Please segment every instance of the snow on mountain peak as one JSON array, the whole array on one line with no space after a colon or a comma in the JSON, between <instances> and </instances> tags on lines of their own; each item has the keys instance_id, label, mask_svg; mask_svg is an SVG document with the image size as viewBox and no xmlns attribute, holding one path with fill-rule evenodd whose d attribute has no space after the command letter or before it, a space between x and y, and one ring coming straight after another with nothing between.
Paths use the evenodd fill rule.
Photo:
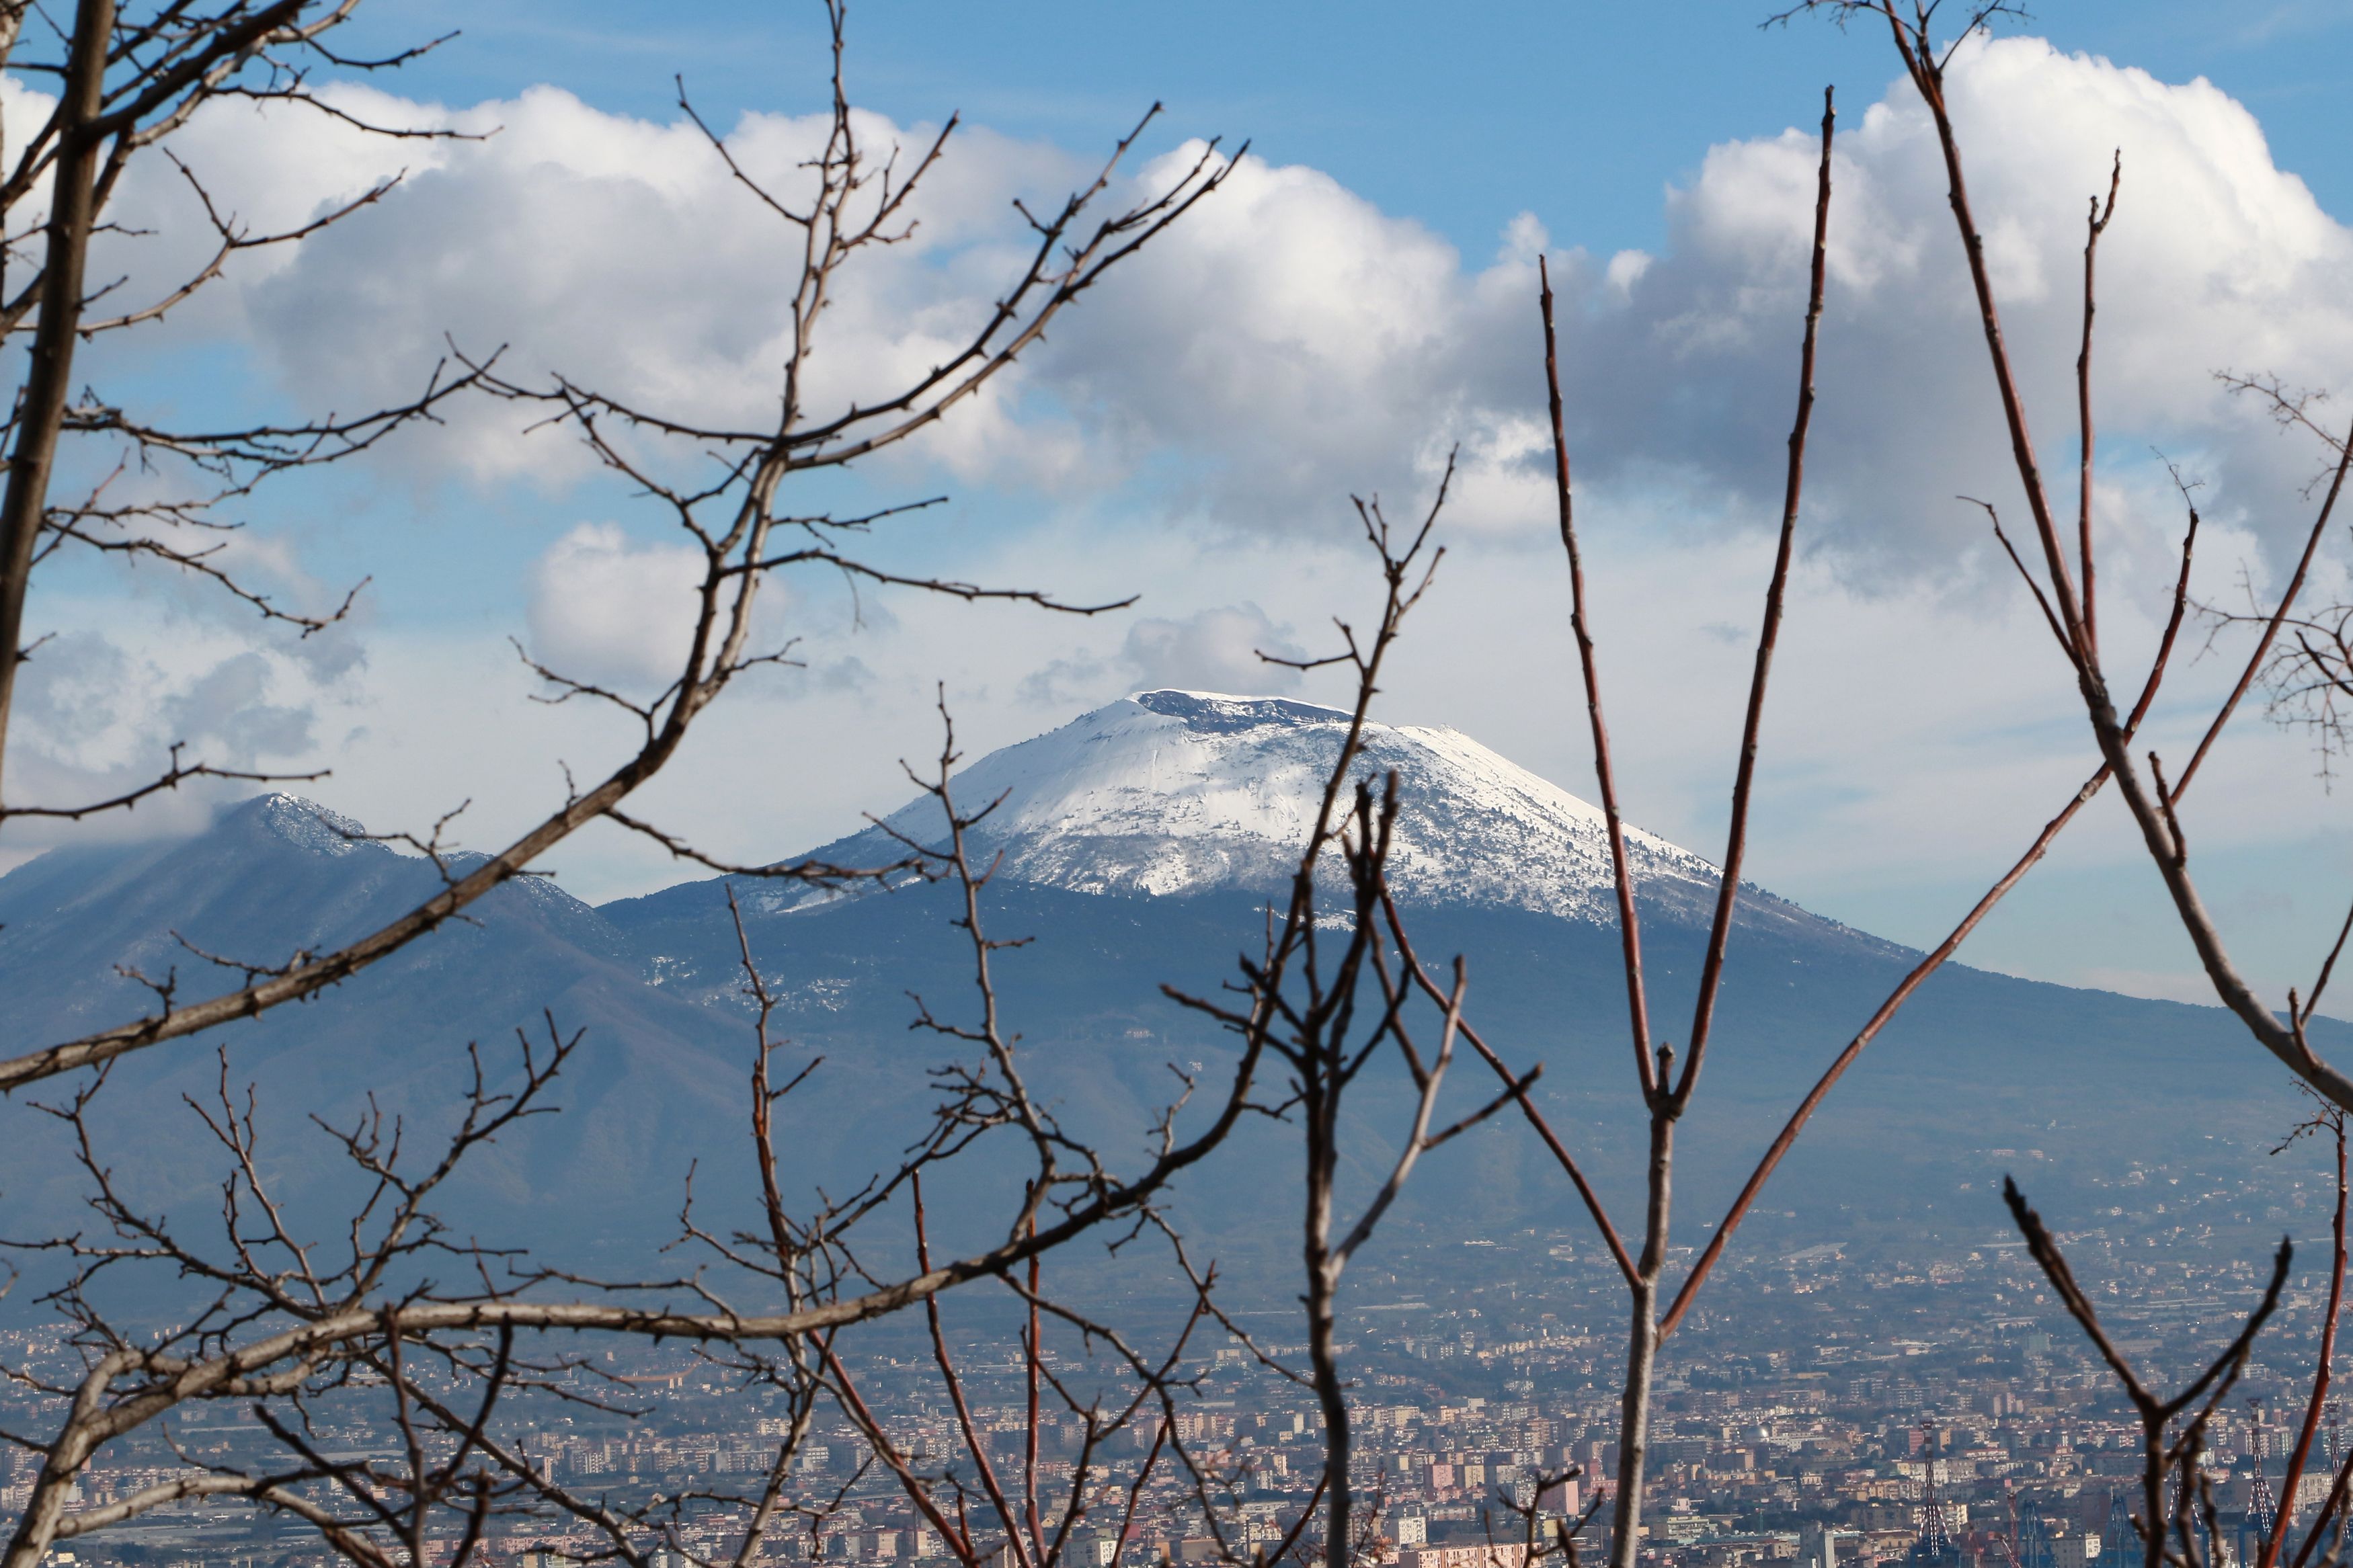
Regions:
<instances>
[{"instance_id":1,"label":"snow on mountain peak","mask_svg":"<svg viewBox=\"0 0 2353 1568\"><path fill-rule=\"evenodd\" d=\"M954 795L965 812L1002 798L970 837L980 854L1003 856L1000 875L1083 892L1167 896L1230 889L1269 892L1288 884L1349 718L1345 712L1289 699L1167 689L1143 691L1088 713L1057 730L983 756L954 779ZM1399 773L1400 806L1390 868L1391 882L1404 900L1505 905L1593 921L1615 918L1604 820L1599 809L1451 729L1366 723L1359 774ZM1713 889L1716 872L1706 861L1652 836L1630 829L1627 838L1639 885L1684 903ZM939 837L938 808L926 798L890 816L889 827L926 843ZM888 858L885 836L873 830L818 853L839 865Z\"/></svg>"},{"instance_id":2,"label":"snow on mountain peak","mask_svg":"<svg viewBox=\"0 0 2353 1568\"><path fill-rule=\"evenodd\" d=\"M268 832L297 847L318 853L341 856L372 845L362 824L301 796L284 792L271 792L232 807L229 815L246 816Z\"/></svg>"}]
</instances>

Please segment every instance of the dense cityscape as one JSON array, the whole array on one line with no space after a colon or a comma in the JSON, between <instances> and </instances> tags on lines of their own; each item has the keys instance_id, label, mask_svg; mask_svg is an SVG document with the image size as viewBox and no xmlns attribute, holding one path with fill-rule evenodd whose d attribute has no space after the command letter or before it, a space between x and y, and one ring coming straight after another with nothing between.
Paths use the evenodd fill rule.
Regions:
<instances>
[{"instance_id":1,"label":"dense cityscape","mask_svg":"<svg viewBox=\"0 0 2353 1568\"><path fill-rule=\"evenodd\" d=\"M2337 1389L2353 1201L2353 847L2337 784L2353 754L2353 439L2339 406L2353 353L2353 0L2078 5L2045 27L2020 0L991 6L754 0L0 0L0 1568L2353 1568L2353 1429Z\"/></svg>"},{"instance_id":2,"label":"dense cityscape","mask_svg":"<svg viewBox=\"0 0 2353 1568\"><path fill-rule=\"evenodd\" d=\"M1979 1237L1926 1247L1852 1240L1751 1249L1676 1338L1657 1384L1643 1560L1664 1568L1926 1561L1983 1568L2127 1568L2136 1563L2141 1429L2115 1379L2089 1351L2015 1236L1987 1227ZM1588 1239L1566 1231L1464 1238L1407 1226L1342 1314L1343 1350L1352 1368L1353 1483L1375 1518L1369 1548L1398 1568L1514 1568L1534 1532L1549 1548L1580 1518L1579 1558L1599 1560L1618 1460L1619 1282ZM1231 1310L1233 1332L1197 1339L1168 1398L1090 1444L1084 1421L1049 1392L1032 1449L1018 1341L997 1327L950 1332L972 1433L1017 1515L1034 1492L1044 1535L1068 1564L1245 1560L1286 1542L1312 1504L1325 1436L1311 1392L1267 1365L1301 1362L1295 1308ZM757 1492L789 1425L784 1395L676 1348L618 1352L595 1363L604 1408L543 1399L507 1416L506 1438L572 1494L636 1506L678 1500L665 1536L675 1563L729 1557L742 1523L722 1500ZM2126 1173L2100 1227L2059 1233L2117 1344L2158 1388L2179 1383L2228 1343L2261 1295L2269 1234L2325 1232L2328 1189L2281 1167L2239 1182L2157 1164ZM2205 1441L2215 1563L2250 1563L2276 1510L2325 1304L2326 1248L2309 1252ZM761 1544L764 1562L943 1558L944 1542L837 1404L823 1405L805 1435L786 1496L804 1508ZM157 1510L56 1562L311 1568L332 1558L308 1526L237 1503L187 1502ZM1003 1540L927 1341L873 1339L853 1375L864 1403L922 1475L957 1474L969 1490L975 1540ZM74 1506L99 1507L209 1461L249 1461L271 1441L238 1404L193 1408L170 1434L99 1456ZM491 1557L533 1564L611 1555L596 1531L543 1511L492 1521ZM331 1460L396 1462L397 1435L360 1391L315 1413L311 1439ZM1083 1405L1095 1386L1110 1408L1136 1389L1049 1336L1045 1366ZM2332 1406L2290 1508L2290 1529L2315 1514L2345 1453ZM11 1363L58 1372L73 1361L54 1330L7 1332ZM2158 1235L2153 1228L2201 1199L2222 1223ZM36 1459L19 1449L5 1500L21 1506ZM39 1402L17 1399L8 1426L37 1430Z\"/></svg>"}]
</instances>

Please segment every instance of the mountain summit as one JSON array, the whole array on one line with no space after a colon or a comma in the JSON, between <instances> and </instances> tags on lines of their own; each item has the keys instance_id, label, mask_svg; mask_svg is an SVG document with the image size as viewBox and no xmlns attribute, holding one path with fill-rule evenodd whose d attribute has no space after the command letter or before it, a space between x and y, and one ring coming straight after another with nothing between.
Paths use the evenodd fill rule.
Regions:
<instances>
[{"instance_id":1,"label":"mountain summit","mask_svg":"<svg viewBox=\"0 0 2353 1568\"><path fill-rule=\"evenodd\" d=\"M213 1145L195 1104L231 1085L258 1080L259 1115L290 1191L330 1204L346 1163L310 1119L344 1127L382 1112L431 1128L475 1073L475 1041L497 1063L515 1030L586 1032L562 1082L563 1113L509 1131L451 1199L480 1235L529 1235L575 1258L674 1236L683 1173L708 1155L696 1192L721 1205L741 1131L751 1023L743 974L746 943L774 1002L770 1042L816 1072L778 1123L791 1190L849 1191L927 1131L936 1069L962 1047L909 1026L918 997L944 1018L973 1004L962 889L932 884L831 899L757 878L709 879L592 908L533 877L313 1001L122 1060L103 1100L102 1149L125 1190L195 1216L207 1199L184 1175ZM1161 991L1212 994L1263 930L1261 906L1288 879L1347 716L1293 700L1155 689L975 761L955 782L967 809L999 801L976 837L1002 867L983 898L988 931L1011 942L991 965L996 1001L1020 1037L1032 1083L1077 1136L1119 1150L1158 1125L1171 1064L1231 1059L1232 1037ZM2222 1012L2109 996L1947 967L1837 1089L1837 1109L1775 1181L1787 1209L1839 1227L1916 1205L1998 1223L1989 1148L2050 1150L2037 1193L2065 1197L2056 1162L2098 1180L2151 1147L2265 1149L2298 1112L2277 1076L2235 1069L2245 1043ZM1598 810L1452 730L1368 725L1362 769L1401 777L1396 877L1425 954L1466 957L1480 1029L1513 1060L1557 1063L1533 1093L1605 1171L1640 1172L1646 1126L1624 1082L1625 999L1604 829ZM154 999L116 966L178 977L186 1001L238 983L185 946L266 963L348 940L400 914L440 885L437 872L306 801L277 795L243 803L187 840L58 848L0 879L0 1030L27 1048L137 1017ZM1703 1208L1729 1196L1783 1115L1911 963L1903 950L1743 887L1704 1100L1693 1112L1679 1184ZM1670 1018L1689 1008L1719 874L1707 861L1649 834L1630 834L1655 1012ZM1497 1121L1407 1202L1495 1224L1560 1224L1564 1202L1541 1154ZM20 1223L61 1234L85 1221L71 1146L47 1124L0 1150L0 1182ZM1277 1133L1255 1129L1229 1159L1188 1175L1183 1199L1198 1215L1250 1215L1295 1154ZM818 852L837 864L888 864L899 847L877 828ZM918 841L937 836L937 804L923 798L889 819ZM972 1215L995 1224L988 1182L1020 1173L985 1165L968 1172ZM1361 1102L1369 1128L1409 1110L1395 1083Z\"/></svg>"},{"instance_id":2,"label":"mountain summit","mask_svg":"<svg viewBox=\"0 0 2353 1568\"><path fill-rule=\"evenodd\" d=\"M984 856L1001 856L1000 875L1075 892L1155 897L1233 891L1264 894L1287 887L1348 724L1347 712L1287 699L1159 689L1093 710L1051 731L987 754L954 778L955 798L965 812L999 801L970 837ZM1603 812L1452 729L1366 723L1360 776L1398 773L1402 789L1389 877L1402 902L1516 909L1589 924L1615 924L1615 901ZM1644 905L1676 925L1704 921L1718 883L1717 868L1698 855L1630 826L1627 851ZM820 847L817 858L849 866L888 863L901 848L879 827ZM937 805L925 797L893 812L884 826L919 842L934 842L943 831ZM1743 889L1748 919L1831 926L1759 889ZM777 894L780 910L823 895Z\"/></svg>"}]
</instances>

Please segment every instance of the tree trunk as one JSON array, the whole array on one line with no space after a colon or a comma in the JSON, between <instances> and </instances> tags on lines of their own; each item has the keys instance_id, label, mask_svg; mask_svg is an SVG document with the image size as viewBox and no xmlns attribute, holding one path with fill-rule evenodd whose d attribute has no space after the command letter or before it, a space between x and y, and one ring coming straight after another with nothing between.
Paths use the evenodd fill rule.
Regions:
<instances>
[{"instance_id":1,"label":"tree trunk","mask_svg":"<svg viewBox=\"0 0 2353 1568\"><path fill-rule=\"evenodd\" d=\"M0 492L0 763L4 763L16 673L21 661L24 609L32 565L46 513L52 472L69 391L93 214L95 177L103 140L90 130L101 112L106 63L114 28L115 0L79 0L62 99L40 301L15 447L9 457L5 492Z\"/></svg>"}]
</instances>

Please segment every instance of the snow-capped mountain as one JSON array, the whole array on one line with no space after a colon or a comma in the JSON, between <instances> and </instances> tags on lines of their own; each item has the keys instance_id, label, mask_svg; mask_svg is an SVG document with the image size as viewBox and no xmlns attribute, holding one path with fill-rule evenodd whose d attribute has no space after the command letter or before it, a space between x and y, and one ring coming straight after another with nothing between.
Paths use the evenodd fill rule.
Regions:
<instances>
[{"instance_id":1,"label":"snow-capped mountain","mask_svg":"<svg viewBox=\"0 0 2353 1568\"><path fill-rule=\"evenodd\" d=\"M543 879L525 879L315 1001L123 1060L105 1100L104 1147L118 1181L195 1216L206 1200L185 1178L216 1152L184 1097L209 1104L227 1047L236 1080L257 1079L272 1154L305 1201L331 1204L345 1166L310 1118L341 1126L384 1110L429 1122L518 1030L581 1039L561 1085L564 1111L502 1136L457 1202L470 1226L576 1249L670 1238L684 1173L703 1159L696 1194L720 1205L739 1147L749 1027L743 966L746 941L776 1005L770 1039L824 1069L794 1095L784 1145L795 1190L852 1188L926 1130L936 1069L962 1047L908 1026L918 1005L951 1018L971 1005L973 973L960 889L930 884L786 908L774 881L738 879L699 880L591 909ZM1010 942L992 967L996 999L1065 1126L1113 1149L1158 1125L1170 1064L1219 1059L1230 1037L1163 994L1213 994L1262 928L1258 903L1285 884L1345 716L1290 700L1152 690L973 763L955 785L968 808L1003 796L979 837L1005 867L983 898L988 931ZM1936 976L1838 1090L1840 1110L1776 1181L1789 1211L1852 1223L1983 1190L1989 1148L2051 1144L2054 1107L2072 1107L2065 1156L2095 1175L2155 1146L2266 1148L2296 1112L2277 1076L2214 1070L2249 1048L2223 1013L2042 985L1952 966ZM1479 1027L1514 1059L1556 1063L1535 1092L1609 1172L1639 1172L1643 1126L1624 1096L1625 1003L1601 826L1594 808L1450 730L1372 726L1364 767L1399 773L1404 808L1395 869L1425 955L1465 958ZM282 795L245 802L189 839L57 849L0 878L0 1034L26 1049L140 1016L154 998L117 967L178 976L185 1001L237 983L185 946L269 963L373 930L439 886L435 871L311 803ZM1694 1194L1733 1191L1780 1116L1910 963L1903 950L1744 888L1704 1104L1694 1112L1678 1183ZM1708 862L1651 836L1633 836L1656 1016L1672 1019L1690 1005L1717 875ZM1464 1142L1477 1157L1423 1187L1434 1213L1557 1223L1564 1201L1539 1150L1497 1124ZM0 1150L0 1184L18 1221L61 1232L82 1221L78 1170L55 1125L37 1118ZM1196 1215L1245 1218L1290 1168L1283 1135L1271 1131L1186 1184ZM885 864L896 847L877 830L818 851L837 863ZM965 1185L976 1222L997 1223L988 1184L1020 1173L983 1164ZM938 827L928 802L892 819L920 840ZM2054 1165L2038 1191L2063 1198Z\"/></svg>"},{"instance_id":2,"label":"snow-capped mountain","mask_svg":"<svg viewBox=\"0 0 2353 1568\"><path fill-rule=\"evenodd\" d=\"M1158 897L1231 890L1267 892L1287 886L1349 721L1343 711L1285 699L1166 689L1142 692L974 762L952 784L961 810L1000 801L972 836L983 854L1002 856L1000 875L1072 891ZM1603 812L1451 728L1366 724L1360 774L1398 773L1401 801L1389 875L1405 901L1514 908L1597 924L1615 920ZM1670 917L1701 918L1718 884L1715 865L1648 832L1628 830L1629 858L1644 902ZM900 852L890 834L873 828L815 852L839 865L884 864ZM923 797L884 819L890 830L929 844L942 833L937 805ZM1799 911L1759 890L1759 908L1787 918Z\"/></svg>"}]
</instances>

